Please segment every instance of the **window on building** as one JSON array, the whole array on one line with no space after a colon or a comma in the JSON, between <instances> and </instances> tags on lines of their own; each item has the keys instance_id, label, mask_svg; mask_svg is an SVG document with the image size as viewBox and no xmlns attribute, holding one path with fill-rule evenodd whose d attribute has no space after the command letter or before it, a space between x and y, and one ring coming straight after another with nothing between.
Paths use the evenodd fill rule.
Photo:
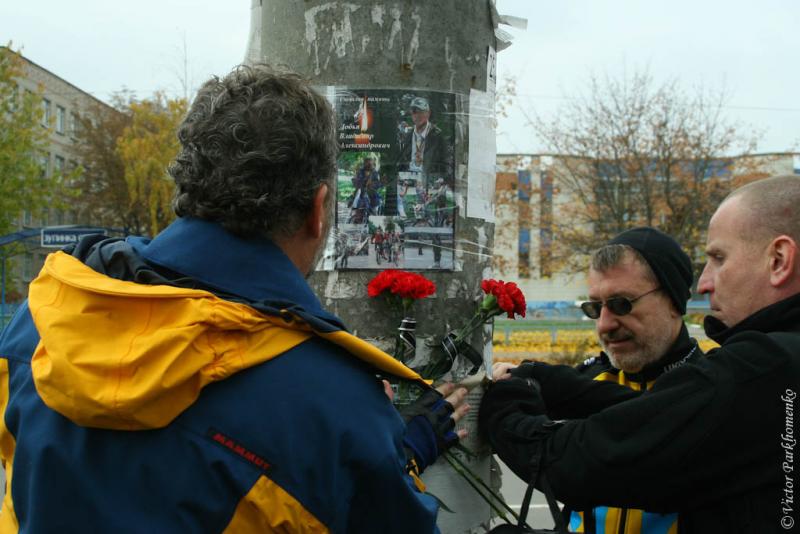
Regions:
<instances>
[{"instance_id":1,"label":"window on building","mask_svg":"<svg viewBox=\"0 0 800 534\"><path fill-rule=\"evenodd\" d=\"M531 196L531 174L530 170L518 170L517 174L518 190L517 188L519 233L518 236L518 260L517 271L520 279L530 278L531 225L532 221L531 208L530 202Z\"/></svg>"},{"instance_id":2,"label":"window on building","mask_svg":"<svg viewBox=\"0 0 800 534\"><path fill-rule=\"evenodd\" d=\"M9 108L11 112L15 112L18 108L19 100L19 87L15 85L12 91L10 104Z\"/></svg>"},{"instance_id":3,"label":"window on building","mask_svg":"<svg viewBox=\"0 0 800 534\"><path fill-rule=\"evenodd\" d=\"M56 155L54 160L55 166L55 172L59 175L63 175L65 171L66 161L64 157Z\"/></svg>"},{"instance_id":4,"label":"window on building","mask_svg":"<svg viewBox=\"0 0 800 534\"><path fill-rule=\"evenodd\" d=\"M46 153L41 156L39 160L40 166L40 178L44 178L50 175L50 160L49 153Z\"/></svg>"},{"instance_id":5,"label":"window on building","mask_svg":"<svg viewBox=\"0 0 800 534\"><path fill-rule=\"evenodd\" d=\"M554 182L552 172L542 171L540 178L540 182L539 201L540 205L539 222L539 253L540 277L544 278L552 276L553 250L553 204Z\"/></svg>"},{"instance_id":6,"label":"window on building","mask_svg":"<svg viewBox=\"0 0 800 534\"><path fill-rule=\"evenodd\" d=\"M79 129L79 121L78 117L76 113L70 113L69 132L73 138L77 136Z\"/></svg>"},{"instance_id":7,"label":"window on building","mask_svg":"<svg viewBox=\"0 0 800 534\"><path fill-rule=\"evenodd\" d=\"M56 107L56 133L63 135L65 133L66 123L66 109L58 104Z\"/></svg>"},{"instance_id":8,"label":"window on building","mask_svg":"<svg viewBox=\"0 0 800 534\"><path fill-rule=\"evenodd\" d=\"M75 160L68 160L66 164L65 171L66 174L71 174L77 170L80 164ZM67 181L67 185L71 187L75 185L75 177L72 177L68 183Z\"/></svg>"},{"instance_id":9,"label":"window on building","mask_svg":"<svg viewBox=\"0 0 800 534\"><path fill-rule=\"evenodd\" d=\"M45 127L49 127L51 119L51 101L43 97L42 102L42 123Z\"/></svg>"}]
</instances>

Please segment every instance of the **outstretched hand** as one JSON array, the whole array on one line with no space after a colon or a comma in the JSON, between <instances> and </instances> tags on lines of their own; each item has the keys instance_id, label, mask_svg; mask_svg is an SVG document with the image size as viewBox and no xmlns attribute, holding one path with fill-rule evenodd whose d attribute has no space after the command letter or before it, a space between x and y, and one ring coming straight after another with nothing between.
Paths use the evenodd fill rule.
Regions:
<instances>
[{"instance_id":1,"label":"outstretched hand","mask_svg":"<svg viewBox=\"0 0 800 534\"><path fill-rule=\"evenodd\" d=\"M449 403L454 408L451 417L456 424L465 415L470 411L471 406L465 402L468 394L468 389L461 387L457 387L454 383L446 382L435 389L443 396L445 401ZM389 382L384 379L382 381L385 393L391 402L394 398L394 393ZM461 429L456 432L459 439L464 439L468 434L468 429Z\"/></svg>"},{"instance_id":2,"label":"outstretched hand","mask_svg":"<svg viewBox=\"0 0 800 534\"><path fill-rule=\"evenodd\" d=\"M433 390L427 390L419 399L399 410L406 423L406 435L404 439L404 445L417 464L420 472L436 461L437 457L467 435L467 429L455 430L455 425L471 408L465 401L468 389L450 383L446 383ZM384 384L387 394L391 399L390 389Z\"/></svg>"},{"instance_id":3,"label":"outstretched hand","mask_svg":"<svg viewBox=\"0 0 800 534\"><path fill-rule=\"evenodd\" d=\"M492 369L492 380L496 381L508 379L512 377L510 371L519 366L508 362L498 362L493 364Z\"/></svg>"},{"instance_id":4,"label":"outstretched hand","mask_svg":"<svg viewBox=\"0 0 800 534\"><path fill-rule=\"evenodd\" d=\"M463 387L457 387L454 383L446 382L435 389L444 397L445 402L449 403L453 407L453 411L450 417L456 424L465 415L469 412L471 407L466 401L468 390ZM468 434L467 429L461 429L456 432L459 439L465 438Z\"/></svg>"}]
</instances>

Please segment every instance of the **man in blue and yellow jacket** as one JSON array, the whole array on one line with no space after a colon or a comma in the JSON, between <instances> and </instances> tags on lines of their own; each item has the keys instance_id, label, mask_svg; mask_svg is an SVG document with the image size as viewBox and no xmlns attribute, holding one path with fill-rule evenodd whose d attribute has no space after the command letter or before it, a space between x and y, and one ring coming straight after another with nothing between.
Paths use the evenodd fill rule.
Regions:
<instances>
[{"instance_id":1,"label":"man in blue and yellow jacket","mask_svg":"<svg viewBox=\"0 0 800 534\"><path fill-rule=\"evenodd\" d=\"M434 401L432 411L412 418L407 426L388 400L377 374L421 382L419 377L384 353L348 333L339 319L325 312L305 281L324 245L330 221L337 151L333 115L329 104L298 77L261 66L238 68L223 79L214 78L202 87L179 131L182 150L169 170L177 185L174 207L180 218L153 240L87 238L72 249L50 255L30 289L29 298L0 337L0 452L8 478L0 517L0 532L436 532L436 499L423 493L408 465L424 468L454 437L452 422L464 413L463 392Z\"/></svg>"}]
</instances>

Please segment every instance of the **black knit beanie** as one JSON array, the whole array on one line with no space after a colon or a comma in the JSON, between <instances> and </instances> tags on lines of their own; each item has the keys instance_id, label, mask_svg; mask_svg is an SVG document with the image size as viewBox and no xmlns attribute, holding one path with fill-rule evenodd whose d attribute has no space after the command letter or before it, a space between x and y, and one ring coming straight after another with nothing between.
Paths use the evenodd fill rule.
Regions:
<instances>
[{"instance_id":1,"label":"black knit beanie","mask_svg":"<svg viewBox=\"0 0 800 534\"><path fill-rule=\"evenodd\" d=\"M686 303L691 295L691 287L693 282L692 267L689 257L672 237L656 229L649 227L639 227L621 233L609 241L607 245L627 245L639 252L651 268L659 282L662 289L671 298L677 309L682 315L686 313Z\"/></svg>"}]
</instances>

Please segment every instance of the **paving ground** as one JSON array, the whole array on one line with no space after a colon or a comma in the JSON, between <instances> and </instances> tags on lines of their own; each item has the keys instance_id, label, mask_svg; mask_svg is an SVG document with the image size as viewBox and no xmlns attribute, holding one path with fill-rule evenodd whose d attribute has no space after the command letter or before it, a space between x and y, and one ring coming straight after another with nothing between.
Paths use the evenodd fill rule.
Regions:
<instances>
[{"instance_id":1,"label":"paving ground","mask_svg":"<svg viewBox=\"0 0 800 534\"><path fill-rule=\"evenodd\" d=\"M502 486L501 493L505 501L513 509L519 512L526 488L528 484L518 478L503 462L497 459L501 467L502 477ZM528 513L528 524L535 528L552 528L554 523L544 496L541 492L537 491L534 494L531 507ZM492 525L498 525L504 523L501 521L495 521Z\"/></svg>"}]
</instances>

